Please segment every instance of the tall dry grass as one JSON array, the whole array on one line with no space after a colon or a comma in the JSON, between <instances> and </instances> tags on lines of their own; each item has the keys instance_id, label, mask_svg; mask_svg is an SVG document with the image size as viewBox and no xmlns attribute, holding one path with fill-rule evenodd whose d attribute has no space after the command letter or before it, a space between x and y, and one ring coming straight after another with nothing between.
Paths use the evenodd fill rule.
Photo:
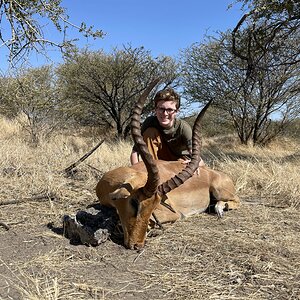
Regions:
<instances>
[{"instance_id":1,"label":"tall dry grass","mask_svg":"<svg viewBox=\"0 0 300 300\"><path fill-rule=\"evenodd\" d=\"M300 159L299 142L283 138L275 141L266 147L256 147L240 145L235 137L225 137L227 136L206 140L204 144L204 155L209 163L212 167L223 171L231 176L234 180L238 193L251 202L260 202L264 201L272 205L288 207L299 208L300 204L300 178L299 173Z\"/></svg>"},{"instance_id":2,"label":"tall dry grass","mask_svg":"<svg viewBox=\"0 0 300 300\"><path fill-rule=\"evenodd\" d=\"M44 193L54 194L60 197L67 197L72 198L72 195L67 195L75 188L72 184L72 178L65 176L64 169L76 161L95 146L100 141L100 137L91 138L91 137L86 138L75 134L73 135L58 134L47 140L42 141L38 147L33 147L27 143L21 128L13 121L2 119L0 122L0 183L1 203L8 200L25 198ZM122 164L129 164L129 158L131 147L130 143L121 142L119 143L105 143L99 148L78 167L78 171L75 175L77 180L75 184L80 184L83 193L87 193L91 200L94 196L93 190L98 178L105 172Z\"/></svg>"},{"instance_id":3,"label":"tall dry grass","mask_svg":"<svg viewBox=\"0 0 300 300\"><path fill-rule=\"evenodd\" d=\"M53 193L59 196L72 198L71 191L73 187L71 178L67 178L63 171L67 167L76 161L100 141L101 137L84 137L75 133L72 135L58 134L50 139L42 141L38 147L32 147L27 143L21 128L15 122L4 119L0 119L0 159L1 201L26 197L42 193ZM202 155L207 164L211 167L228 173L234 180L238 193L243 197L251 201L260 201L264 200L275 205L299 208L300 179L298 174L300 159L299 144L295 141L285 139L277 141L265 148L245 146L239 145L236 138L229 136L205 139L203 144ZM98 178L105 172L118 166L129 164L129 157L132 146L130 142L122 142L114 143L104 142L91 156L78 166L77 181L81 183L80 187L90 201L95 200L93 190Z\"/></svg>"},{"instance_id":4,"label":"tall dry grass","mask_svg":"<svg viewBox=\"0 0 300 300\"><path fill-rule=\"evenodd\" d=\"M94 248L65 247L64 238L45 228L49 221L58 222L64 214L71 214L97 201L94 191L98 178L105 172L120 165L128 165L132 145L128 142L111 143L105 142L88 158L77 167L77 171L71 176L66 176L64 169L76 161L100 141L101 137L84 136L77 131L72 134L60 133L48 140L43 140L37 148L29 145L20 126L12 121L0 119L0 204L14 199L19 200L41 194L56 194L55 201L40 203L25 203L21 205L3 206L0 210L0 219L18 231L20 242L18 249L23 256L5 255L5 242L15 236L12 231L2 231L0 267L7 272L1 275L1 280L6 282L6 290L16 290L22 297L12 299L122 299L134 292L135 300L145 293L149 299L159 296L168 299L269 299L274 295L287 300L286 294L296 295L299 287L298 256L298 217L300 180L298 174L300 161L299 144L292 140L279 140L265 148L241 146L233 136L204 139L202 155L208 166L228 173L233 179L242 201L288 207L294 210L278 210L265 206L261 211L257 209L253 215L251 204L231 214L221 221L207 215L197 218L184 220L151 241L145 251L139 253L131 252L112 244ZM32 257L27 251L36 251Z\"/></svg>"}]
</instances>

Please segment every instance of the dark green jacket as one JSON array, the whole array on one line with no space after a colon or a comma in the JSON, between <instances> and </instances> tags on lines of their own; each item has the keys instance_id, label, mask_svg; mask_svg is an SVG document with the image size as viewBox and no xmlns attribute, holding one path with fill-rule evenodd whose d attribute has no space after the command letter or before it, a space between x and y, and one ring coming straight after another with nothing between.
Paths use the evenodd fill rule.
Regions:
<instances>
[{"instance_id":1,"label":"dark green jacket","mask_svg":"<svg viewBox=\"0 0 300 300\"><path fill-rule=\"evenodd\" d=\"M156 116L151 116L146 118L141 127L141 131L142 135L147 128L152 127L158 129L161 134L161 138L165 141L173 154L179 157L186 156L190 155L189 151L191 151L192 147L192 130L189 124L183 120L179 119L175 119L174 124L170 129L166 129L160 125Z\"/></svg>"}]
</instances>

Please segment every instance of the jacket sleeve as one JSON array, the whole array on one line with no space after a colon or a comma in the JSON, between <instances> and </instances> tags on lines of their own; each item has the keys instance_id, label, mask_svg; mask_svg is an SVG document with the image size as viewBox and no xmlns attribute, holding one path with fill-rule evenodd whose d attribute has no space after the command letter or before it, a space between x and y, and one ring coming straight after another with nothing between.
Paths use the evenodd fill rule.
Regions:
<instances>
[{"instance_id":1,"label":"jacket sleeve","mask_svg":"<svg viewBox=\"0 0 300 300\"><path fill-rule=\"evenodd\" d=\"M182 140L183 142L186 146L189 152L193 151L192 150L192 129L190 125L186 122L182 120Z\"/></svg>"}]
</instances>

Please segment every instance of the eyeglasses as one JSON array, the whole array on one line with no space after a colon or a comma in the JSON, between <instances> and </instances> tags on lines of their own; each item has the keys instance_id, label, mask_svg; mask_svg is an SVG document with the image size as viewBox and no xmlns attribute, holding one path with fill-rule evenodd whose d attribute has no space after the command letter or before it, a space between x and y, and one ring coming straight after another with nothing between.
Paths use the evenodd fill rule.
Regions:
<instances>
[{"instance_id":1,"label":"eyeglasses","mask_svg":"<svg viewBox=\"0 0 300 300\"><path fill-rule=\"evenodd\" d=\"M162 113L167 112L168 115L170 115L176 112L177 110L178 109L167 108L157 107L156 109L159 113L164 114Z\"/></svg>"}]
</instances>

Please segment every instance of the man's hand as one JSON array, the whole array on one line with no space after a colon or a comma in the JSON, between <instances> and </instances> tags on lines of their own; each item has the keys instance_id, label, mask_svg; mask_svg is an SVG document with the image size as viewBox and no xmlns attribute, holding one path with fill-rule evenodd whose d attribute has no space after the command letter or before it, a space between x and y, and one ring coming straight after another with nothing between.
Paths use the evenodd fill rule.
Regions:
<instances>
[{"instance_id":1,"label":"man's hand","mask_svg":"<svg viewBox=\"0 0 300 300\"><path fill-rule=\"evenodd\" d=\"M200 159L198 167L194 174L197 174L199 177L200 173L200 167L206 166L205 165L205 164L203 160L202 159L201 157L201 161ZM180 159L181 163L185 165L189 164L191 160L192 159L185 158L187 159Z\"/></svg>"}]
</instances>

